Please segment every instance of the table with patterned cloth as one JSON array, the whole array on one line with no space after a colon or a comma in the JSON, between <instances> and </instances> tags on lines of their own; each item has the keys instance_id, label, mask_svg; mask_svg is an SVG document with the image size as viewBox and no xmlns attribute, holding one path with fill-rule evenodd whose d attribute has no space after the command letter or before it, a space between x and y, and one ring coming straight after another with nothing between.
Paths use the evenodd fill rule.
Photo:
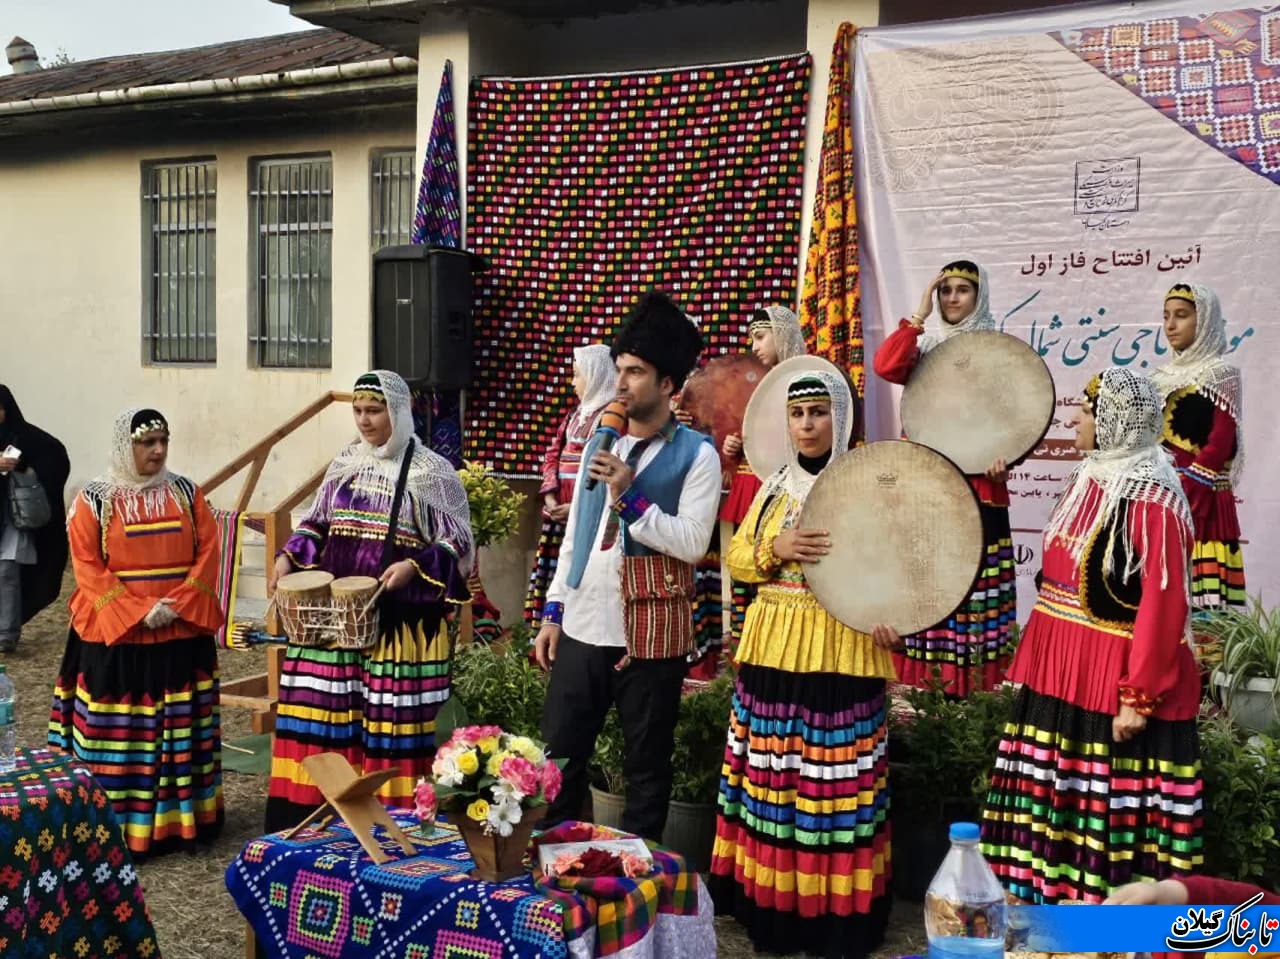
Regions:
<instances>
[{"instance_id":1,"label":"table with patterned cloth","mask_svg":"<svg viewBox=\"0 0 1280 959\"><path fill-rule=\"evenodd\" d=\"M160 954L144 899L142 887L108 796L89 771L72 758L44 749L18 750L16 769L0 775L0 956L10 959L33 957L67 959L144 959Z\"/></svg>"},{"instance_id":2,"label":"table with patterned cloth","mask_svg":"<svg viewBox=\"0 0 1280 959\"><path fill-rule=\"evenodd\" d=\"M432 838L422 838L411 814L391 812L418 849L417 854L406 858L395 843L378 833L390 862L376 865L341 821L320 830L307 830L288 840L279 833L250 841L227 870L227 886L266 955L279 959L573 959L609 956L619 959L715 959L716 947L711 899L699 876L688 871L681 857L654 849L655 875L640 880L610 880L606 899L585 896L571 884L550 884L529 874L497 884L471 879L472 859L456 829L441 822Z\"/></svg>"}]
</instances>

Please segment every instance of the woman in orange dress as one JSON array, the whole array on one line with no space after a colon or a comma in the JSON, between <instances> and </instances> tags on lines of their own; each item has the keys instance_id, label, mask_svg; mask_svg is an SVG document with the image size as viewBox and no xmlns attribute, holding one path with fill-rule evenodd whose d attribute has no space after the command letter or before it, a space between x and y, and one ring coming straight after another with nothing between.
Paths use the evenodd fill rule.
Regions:
<instances>
[{"instance_id":1,"label":"woman in orange dress","mask_svg":"<svg viewBox=\"0 0 1280 959\"><path fill-rule=\"evenodd\" d=\"M71 621L67 646L55 685L48 741L88 765L111 798L135 858L215 839L223 824L218 668L214 634L225 622L215 591L220 544L213 515L202 493L190 480L168 471L169 426L155 409L128 410L117 418L111 464L107 473L89 483L75 500L67 526L76 587L70 601Z\"/></svg>"}]
</instances>

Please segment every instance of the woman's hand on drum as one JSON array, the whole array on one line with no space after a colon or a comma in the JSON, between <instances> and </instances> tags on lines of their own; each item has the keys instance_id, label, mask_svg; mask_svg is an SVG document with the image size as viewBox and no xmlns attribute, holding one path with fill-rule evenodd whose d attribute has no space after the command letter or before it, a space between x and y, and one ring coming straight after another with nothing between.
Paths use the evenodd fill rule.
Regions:
<instances>
[{"instance_id":1,"label":"woman's hand on drum","mask_svg":"<svg viewBox=\"0 0 1280 959\"><path fill-rule=\"evenodd\" d=\"M933 309L938 287L944 279L943 273L939 272L930 283L923 295L917 310L912 319L914 325L922 329L925 321L931 313Z\"/></svg>"},{"instance_id":2,"label":"woman's hand on drum","mask_svg":"<svg viewBox=\"0 0 1280 959\"><path fill-rule=\"evenodd\" d=\"M773 540L772 549L775 556L784 561L796 561L804 563L816 563L830 552L830 541L828 531L824 530L796 528L784 531Z\"/></svg>"},{"instance_id":3,"label":"woman's hand on drum","mask_svg":"<svg viewBox=\"0 0 1280 959\"><path fill-rule=\"evenodd\" d=\"M722 451L725 456L731 458L736 458L741 455L743 447L743 439L737 434L730 434L726 436L722 447Z\"/></svg>"},{"instance_id":4,"label":"woman's hand on drum","mask_svg":"<svg viewBox=\"0 0 1280 959\"><path fill-rule=\"evenodd\" d=\"M293 572L293 564L287 555L283 554L277 557L268 577L267 590L269 596L274 594L278 582L280 578Z\"/></svg>"},{"instance_id":5,"label":"woman's hand on drum","mask_svg":"<svg viewBox=\"0 0 1280 959\"><path fill-rule=\"evenodd\" d=\"M903 649L905 644L896 630L891 626L883 624L877 624L872 627L871 635L875 643L879 648L892 651Z\"/></svg>"},{"instance_id":6,"label":"woman's hand on drum","mask_svg":"<svg viewBox=\"0 0 1280 959\"><path fill-rule=\"evenodd\" d=\"M1008 479L1008 466L1006 462L1003 458L997 458L985 472L985 477L994 483L1001 484L1006 483Z\"/></svg>"},{"instance_id":7,"label":"woman's hand on drum","mask_svg":"<svg viewBox=\"0 0 1280 959\"><path fill-rule=\"evenodd\" d=\"M1112 728L1113 740L1118 743L1127 742L1144 731L1147 724L1147 718L1133 707L1128 705L1121 705L1119 712L1113 719Z\"/></svg>"},{"instance_id":8,"label":"woman's hand on drum","mask_svg":"<svg viewBox=\"0 0 1280 959\"><path fill-rule=\"evenodd\" d=\"M416 568L410 560L402 560L391 565L382 573L380 580L385 586L388 591L395 591L404 587L409 584L416 572Z\"/></svg>"}]
</instances>

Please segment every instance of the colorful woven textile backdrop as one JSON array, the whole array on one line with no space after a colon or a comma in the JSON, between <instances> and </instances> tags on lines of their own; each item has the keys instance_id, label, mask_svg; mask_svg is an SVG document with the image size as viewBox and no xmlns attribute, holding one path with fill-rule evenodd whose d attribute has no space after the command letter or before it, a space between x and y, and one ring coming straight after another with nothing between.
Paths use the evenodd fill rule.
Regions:
<instances>
[{"instance_id":1,"label":"colorful woven textile backdrop","mask_svg":"<svg viewBox=\"0 0 1280 959\"><path fill-rule=\"evenodd\" d=\"M491 259L476 302L477 387L468 397L467 456L507 475L537 477L542 446L570 397L571 349L586 342L607 341L630 303L647 288L668 289L703 328L707 357L746 349L748 312L761 304L795 302L805 129L810 59L806 54L766 61L620 75L529 79L478 78L472 83L469 113L468 248Z\"/></svg>"}]
</instances>

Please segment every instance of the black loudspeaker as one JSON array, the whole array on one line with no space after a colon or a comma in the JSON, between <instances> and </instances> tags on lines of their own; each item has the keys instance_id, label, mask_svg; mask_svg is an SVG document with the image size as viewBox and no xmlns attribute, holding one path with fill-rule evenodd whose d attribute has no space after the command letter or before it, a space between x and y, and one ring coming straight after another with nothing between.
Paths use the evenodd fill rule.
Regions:
<instances>
[{"instance_id":1,"label":"black loudspeaker","mask_svg":"<svg viewBox=\"0 0 1280 959\"><path fill-rule=\"evenodd\" d=\"M408 245L383 248L374 254L373 281L374 318L373 327L373 354L375 368L398 372L405 380L432 390L459 390L471 387L473 378L473 270L479 259L466 251L447 248Z\"/></svg>"}]
</instances>

